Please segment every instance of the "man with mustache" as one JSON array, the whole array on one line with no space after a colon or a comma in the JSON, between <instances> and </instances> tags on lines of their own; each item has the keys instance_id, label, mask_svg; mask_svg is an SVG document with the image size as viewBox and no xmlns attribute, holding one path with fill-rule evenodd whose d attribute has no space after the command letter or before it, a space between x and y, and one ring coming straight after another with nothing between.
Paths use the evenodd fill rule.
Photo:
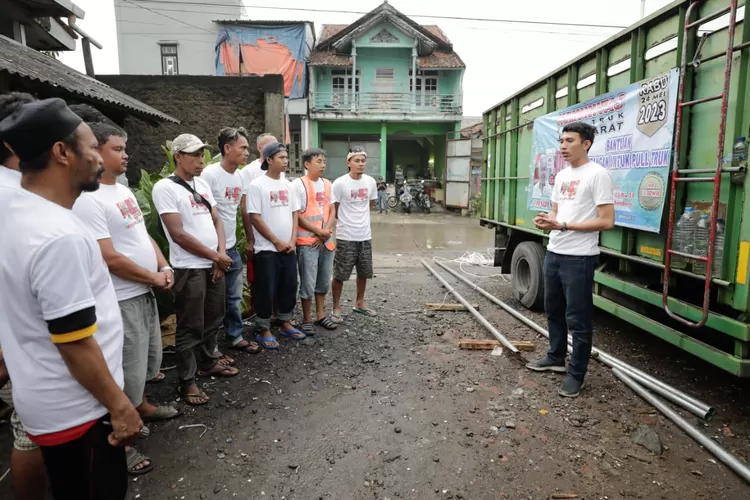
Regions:
<instances>
[{"instance_id":1,"label":"man with mustache","mask_svg":"<svg viewBox=\"0 0 750 500\"><path fill-rule=\"evenodd\" d=\"M70 211L81 192L98 190L102 159L97 149L98 143L90 128L59 99L48 99L26 104L0 123L0 139L20 158L21 188L11 199L4 201L0 215L3 243L0 247L0 319L5 323L0 330L0 338L9 372L14 382L13 399L18 413L31 440L40 445L53 497L57 499L79 498L120 500L125 498L128 484L124 446L140 434L143 424L139 414L124 392L122 362L123 340L122 322L113 285L97 244L87 227Z\"/></svg>"},{"instance_id":2,"label":"man with mustache","mask_svg":"<svg viewBox=\"0 0 750 500\"><path fill-rule=\"evenodd\" d=\"M134 194L125 186L117 182L117 178L127 171L128 156L126 150L127 135L122 129L106 123L89 123L98 142L104 170L98 191L81 194L72 210L86 225L97 240L114 285L123 322L124 334L123 367L125 384L124 391L145 422L173 418L180 413L170 406L155 406L145 400L144 393L146 381L154 378L160 369L162 354L161 332L156 300L152 288L169 291L174 283L174 275L159 247L148 234L143 216ZM127 451L128 471L132 476L148 473L154 466L150 459L129 446Z\"/></svg>"},{"instance_id":3,"label":"man with mustache","mask_svg":"<svg viewBox=\"0 0 750 500\"><path fill-rule=\"evenodd\" d=\"M231 360L220 357L216 348L218 333L225 315L225 288L224 275L230 268L233 262L226 252L226 240L223 225L210 187L200 176L204 166L204 150L209 146L192 134L181 134L171 143L176 167L173 175L156 183L152 192L153 202L160 216L170 248L170 261L174 270L174 284L176 319L176 343L179 390L189 405L205 405L210 398L195 383L195 375L232 377L238 375L238 370L230 365Z\"/></svg>"},{"instance_id":4,"label":"man with mustache","mask_svg":"<svg viewBox=\"0 0 750 500\"><path fill-rule=\"evenodd\" d=\"M551 231L544 263L544 299L550 337L550 347L546 357L526 364L528 370L567 373L557 393L565 397L577 397L583 387L592 348L593 282L599 254L599 232L614 228L614 203L613 184L609 173L601 166L589 160L588 153L594 141L596 132L594 127L581 121L564 126L560 139L560 152L569 165L556 175L551 197L552 209L549 213L539 213L533 221L537 228ZM565 362L569 330L573 338L573 348L570 362L566 371Z\"/></svg>"}]
</instances>

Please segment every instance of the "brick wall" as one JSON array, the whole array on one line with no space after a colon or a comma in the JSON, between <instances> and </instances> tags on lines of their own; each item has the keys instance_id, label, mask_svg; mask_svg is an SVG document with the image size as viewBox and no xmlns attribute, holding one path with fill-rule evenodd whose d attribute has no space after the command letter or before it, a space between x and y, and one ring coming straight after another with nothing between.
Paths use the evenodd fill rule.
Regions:
<instances>
[{"instance_id":1,"label":"brick wall","mask_svg":"<svg viewBox=\"0 0 750 500\"><path fill-rule=\"evenodd\" d=\"M152 172L161 169L166 159L161 147L167 140L171 140L182 133L192 133L213 146L212 153L218 153L217 140L219 130L226 126L243 126L249 131L251 144L251 161L255 158L253 144L257 135L265 131L265 94L283 94L283 79L281 75L271 75L260 77L165 76L133 75L108 75L96 77L101 81L180 120L182 124L164 123L154 126L132 117L124 117L124 126L128 134L128 151L130 158L128 177L132 185L138 181L141 169Z\"/></svg>"}]
</instances>

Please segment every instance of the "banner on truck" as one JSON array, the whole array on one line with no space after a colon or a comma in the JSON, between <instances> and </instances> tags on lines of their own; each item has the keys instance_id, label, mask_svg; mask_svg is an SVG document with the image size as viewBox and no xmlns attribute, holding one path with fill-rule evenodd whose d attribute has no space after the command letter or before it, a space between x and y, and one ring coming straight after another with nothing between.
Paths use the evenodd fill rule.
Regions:
<instances>
[{"instance_id":1,"label":"banner on truck","mask_svg":"<svg viewBox=\"0 0 750 500\"><path fill-rule=\"evenodd\" d=\"M652 232L659 232L667 189L671 159L680 69L675 68L668 73L641 81L622 89L535 119L534 123L530 172L528 205L531 210L548 211L552 206L550 199L556 174L567 166L559 151L559 138L565 124L581 121L593 125L598 132L589 154L590 160L600 164L610 173L614 186L615 208L615 225Z\"/></svg>"}]
</instances>

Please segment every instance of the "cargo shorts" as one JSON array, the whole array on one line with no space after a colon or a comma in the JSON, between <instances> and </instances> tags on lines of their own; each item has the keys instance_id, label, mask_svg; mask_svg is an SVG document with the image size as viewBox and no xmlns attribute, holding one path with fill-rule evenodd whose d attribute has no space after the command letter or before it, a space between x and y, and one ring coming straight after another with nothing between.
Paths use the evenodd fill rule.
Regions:
<instances>
[{"instance_id":1,"label":"cargo shorts","mask_svg":"<svg viewBox=\"0 0 750 500\"><path fill-rule=\"evenodd\" d=\"M373 275L372 248L371 240L363 241L349 241L337 239L335 252L333 277L338 281L348 281L354 268L356 267L357 277L360 278L371 279Z\"/></svg>"}]
</instances>

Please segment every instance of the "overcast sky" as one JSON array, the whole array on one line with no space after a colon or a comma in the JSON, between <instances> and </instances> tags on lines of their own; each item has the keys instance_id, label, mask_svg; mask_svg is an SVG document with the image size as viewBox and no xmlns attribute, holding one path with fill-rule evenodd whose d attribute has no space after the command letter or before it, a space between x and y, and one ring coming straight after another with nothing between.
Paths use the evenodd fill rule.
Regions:
<instances>
[{"instance_id":1,"label":"overcast sky","mask_svg":"<svg viewBox=\"0 0 750 500\"><path fill-rule=\"evenodd\" d=\"M391 4L421 24L438 24L448 36L467 67L464 80L464 112L466 116L478 116L501 100L617 32L617 28L602 28L601 25L627 26L639 19L642 0L565 0L485 1L483 7L476 1L464 2L453 0L390 0ZM245 0L249 18L259 20L306 20L314 22L317 34L323 24L347 24L356 20L360 15L339 13L342 8L358 11L368 11L380 5L380 0L361 0L349 2L338 0L277 0L271 4L277 7L329 9L333 12L314 12L255 7L262 0ZM92 47L96 74L115 74L119 72L115 18L113 0L73 0L87 14L79 25L105 47L102 51ZM456 17L593 24L598 27L580 27L455 20ZM63 53L60 60L81 71L85 71L79 43L78 51ZM646 0L645 7L648 14L668 4L671 0ZM153 23L172 22L155 14ZM445 19L431 18L425 14L449 17ZM221 17L222 10L217 10L217 17Z\"/></svg>"}]
</instances>

